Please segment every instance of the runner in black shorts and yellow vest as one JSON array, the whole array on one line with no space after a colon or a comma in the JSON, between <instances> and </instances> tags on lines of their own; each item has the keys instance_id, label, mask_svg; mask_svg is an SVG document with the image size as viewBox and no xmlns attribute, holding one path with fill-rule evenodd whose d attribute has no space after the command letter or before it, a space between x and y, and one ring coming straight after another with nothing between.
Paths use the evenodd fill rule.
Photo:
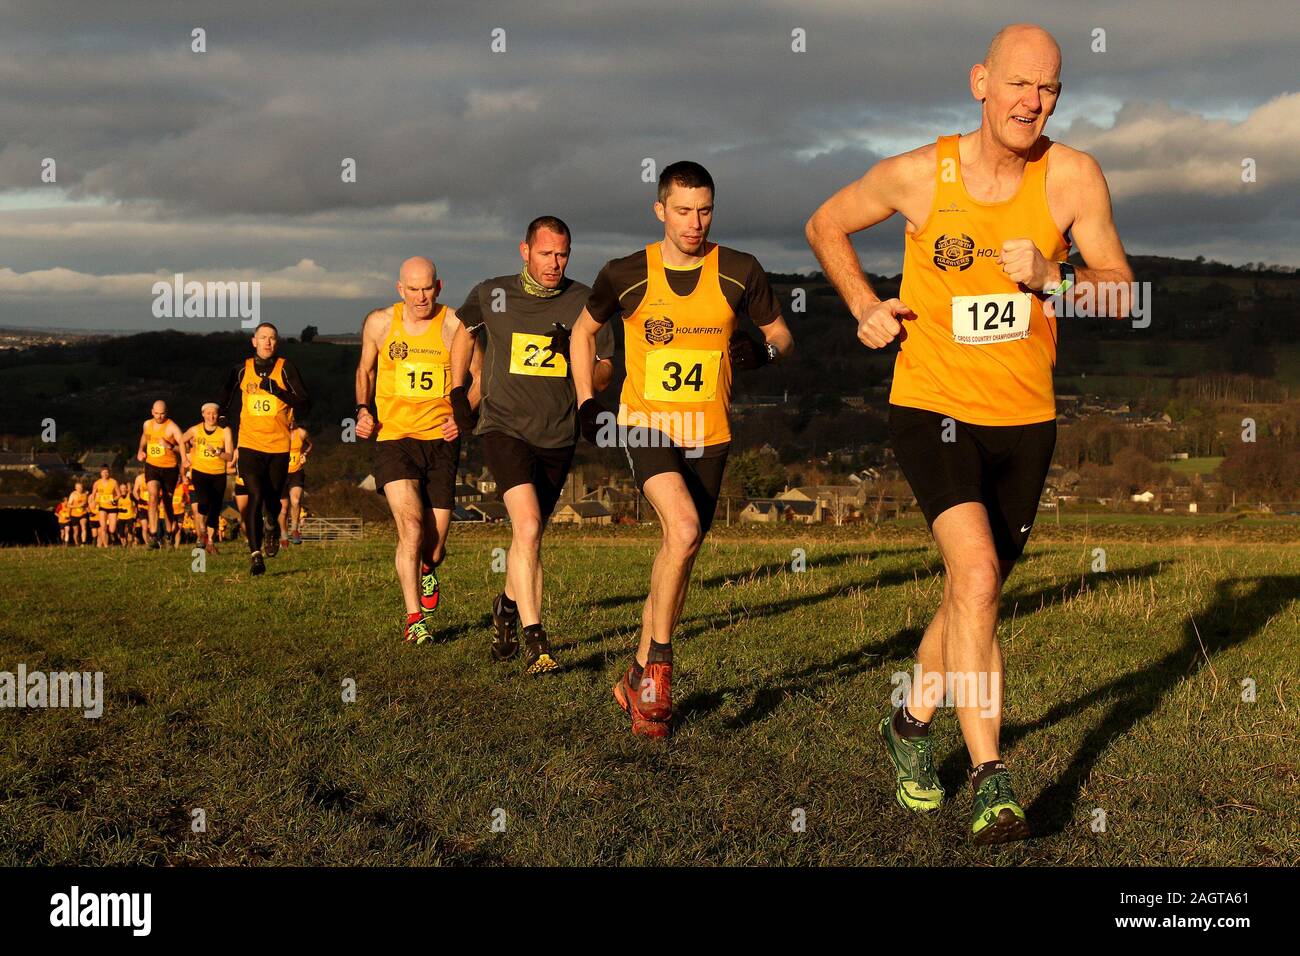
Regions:
<instances>
[{"instance_id":1,"label":"runner in black shorts and yellow vest","mask_svg":"<svg viewBox=\"0 0 1300 956\"><path fill-rule=\"evenodd\" d=\"M433 262L417 256L403 262L396 285L401 301L370 313L363 323L361 357L356 376L356 436L363 439L376 438L375 489L385 496L394 517L398 538L395 562L406 611L404 641L421 645L432 638L424 615L438 607L439 585L435 570L445 557L445 545L452 515L460 442L449 399L451 345L461 324L454 310L436 302L441 286Z\"/></svg>"},{"instance_id":2,"label":"runner in black shorts and yellow vest","mask_svg":"<svg viewBox=\"0 0 1300 956\"><path fill-rule=\"evenodd\" d=\"M633 663L614 688L615 699L631 718L633 734L663 738L671 732L672 635L683 608L693 562L713 518L731 438L729 415L733 370L753 368L790 355L794 343L763 271L754 257L708 242L714 207L714 183L708 172L696 162L678 162L663 168L653 209L664 226L663 238L637 253L605 264L571 339L572 366L583 435L600 446L623 445L639 487L658 513L663 535L643 612L640 643ZM597 331L616 314L623 320L625 377L617 417L603 413L592 392ZM738 328L739 315L747 315L763 334L761 340Z\"/></svg>"},{"instance_id":3,"label":"runner in black shorts and yellow vest","mask_svg":"<svg viewBox=\"0 0 1300 956\"><path fill-rule=\"evenodd\" d=\"M510 519L512 536L504 591L492 601L494 638L490 652L497 661L512 658L518 650L517 630L522 627L526 673L541 674L559 666L540 618L543 584L541 541L544 528L565 485L577 439L575 393L569 369L568 337L589 296L590 288L565 276L572 236L567 225L557 217L544 216L531 221L519 246L521 272L486 280L474 287L457 313L463 325L454 345L452 405L462 433L470 431L474 412L465 383L472 364L482 368L478 424L473 428ZM612 369L608 359L597 360L597 389L608 385ZM598 351L606 357L614 352L613 336L607 329Z\"/></svg>"},{"instance_id":4,"label":"runner in black shorts and yellow vest","mask_svg":"<svg viewBox=\"0 0 1300 956\"><path fill-rule=\"evenodd\" d=\"M302 544L301 528L302 508L302 498L305 492L305 465L312 448L312 443L306 429L297 423L291 415L291 441L288 473L281 500L280 529L283 537L293 544L298 545Z\"/></svg>"},{"instance_id":5,"label":"runner in black shorts and yellow vest","mask_svg":"<svg viewBox=\"0 0 1300 956\"><path fill-rule=\"evenodd\" d=\"M255 329L251 341L255 354L230 370L218 401L218 426L225 427L236 403L240 408L236 452L237 469L248 495L247 520L243 521L250 554L250 574L259 575L265 572L264 556L273 558L279 551L280 541L278 521L283 487L286 480L291 440L289 421L292 412L304 418L311 408L311 398L295 364L277 354L278 330L270 322L262 322ZM268 520L263 525L263 512Z\"/></svg>"},{"instance_id":6,"label":"runner in black shorts and yellow vest","mask_svg":"<svg viewBox=\"0 0 1300 956\"><path fill-rule=\"evenodd\" d=\"M218 425L219 409L215 402L208 402L201 406L202 420L184 433L183 441L188 448L192 467L191 483L197 542L209 554L218 554L215 539L224 502L227 482L227 467L234 461L235 444L231 427Z\"/></svg>"},{"instance_id":7,"label":"runner in black shorts and yellow vest","mask_svg":"<svg viewBox=\"0 0 1300 956\"><path fill-rule=\"evenodd\" d=\"M914 811L936 810L945 798L931 759L928 727L939 704L954 705L972 765L972 839L979 844L1021 839L1030 832L999 751L1004 663L995 634L1000 591L1031 530L1056 438L1053 376L1058 326L1050 297L1099 282L1132 283L1132 274L1115 228L1105 179L1094 159L1041 135L1059 95L1060 48L1040 27L1020 23L1001 30L970 75L971 94L983 104L980 127L882 161L826 202L806 225L809 243L858 323L858 340L874 350L899 340L891 394L890 427L896 457L930 525L947 569L943 599L917 651L920 672L944 676L944 681L915 681L904 704L878 726L895 766L897 803ZM848 236L897 214L906 220L903 280L899 299L879 300L863 273ZM1088 267L1075 268L1065 262L1073 239ZM975 688L975 700L960 692L952 701L939 688Z\"/></svg>"},{"instance_id":8,"label":"runner in black shorts and yellow vest","mask_svg":"<svg viewBox=\"0 0 1300 956\"><path fill-rule=\"evenodd\" d=\"M149 493L147 513L149 548L157 550L161 547L160 514L169 538L174 530L170 506L179 473L189 466L180 428L168 416L166 402L159 400L153 403L150 419L144 422L136 459L145 463L143 476Z\"/></svg>"}]
</instances>

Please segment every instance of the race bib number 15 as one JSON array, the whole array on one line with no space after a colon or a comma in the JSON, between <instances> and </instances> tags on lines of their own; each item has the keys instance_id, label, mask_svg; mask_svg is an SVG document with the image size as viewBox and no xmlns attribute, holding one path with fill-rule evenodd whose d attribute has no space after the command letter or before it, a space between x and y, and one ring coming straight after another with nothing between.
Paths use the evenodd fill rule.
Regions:
<instances>
[{"instance_id":1,"label":"race bib number 15","mask_svg":"<svg viewBox=\"0 0 1300 956\"><path fill-rule=\"evenodd\" d=\"M551 348L551 336L547 334L535 334L514 332L511 339L510 374L516 374L549 377L565 377L568 373L567 361L563 355L554 353Z\"/></svg>"},{"instance_id":2,"label":"race bib number 15","mask_svg":"<svg viewBox=\"0 0 1300 956\"><path fill-rule=\"evenodd\" d=\"M399 361L394 365L394 394L399 397L421 400L442 398L445 394L447 368L445 365Z\"/></svg>"},{"instance_id":3,"label":"race bib number 15","mask_svg":"<svg viewBox=\"0 0 1300 956\"><path fill-rule=\"evenodd\" d=\"M984 345L1028 338L1030 333L1031 299L1027 293L1009 293L972 296L953 296L952 301L952 330L954 340L961 344Z\"/></svg>"}]
</instances>

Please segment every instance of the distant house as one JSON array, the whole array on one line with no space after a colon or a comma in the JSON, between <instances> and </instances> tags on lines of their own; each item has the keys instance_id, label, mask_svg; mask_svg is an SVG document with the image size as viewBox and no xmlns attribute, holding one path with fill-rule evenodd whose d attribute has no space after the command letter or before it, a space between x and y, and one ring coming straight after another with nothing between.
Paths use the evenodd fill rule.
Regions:
<instances>
[{"instance_id":1,"label":"distant house","mask_svg":"<svg viewBox=\"0 0 1300 956\"><path fill-rule=\"evenodd\" d=\"M817 505L815 521L828 520L841 522L859 516L862 503L864 499L864 487L860 482L855 484L841 485L813 485L788 488L776 496L777 500L804 502L811 502Z\"/></svg>"},{"instance_id":2,"label":"distant house","mask_svg":"<svg viewBox=\"0 0 1300 956\"><path fill-rule=\"evenodd\" d=\"M1131 495L1130 500L1135 503L1149 504L1156 500L1156 494L1150 490Z\"/></svg>"},{"instance_id":3,"label":"distant house","mask_svg":"<svg viewBox=\"0 0 1300 956\"><path fill-rule=\"evenodd\" d=\"M481 520L488 522L499 522L508 520L508 511L504 503L497 501L488 500L479 501L469 505L465 510L469 512L474 512L481 515Z\"/></svg>"},{"instance_id":4,"label":"distant house","mask_svg":"<svg viewBox=\"0 0 1300 956\"><path fill-rule=\"evenodd\" d=\"M454 498L456 502L469 503L475 503L484 500L484 494L481 489L465 482L459 482L455 485L454 494Z\"/></svg>"},{"instance_id":5,"label":"distant house","mask_svg":"<svg viewBox=\"0 0 1300 956\"><path fill-rule=\"evenodd\" d=\"M451 520L459 522L463 521L482 522L484 518L481 512L458 505L453 508Z\"/></svg>"},{"instance_id":6,"label":"distant house","mask_svg":"<svg viewBox=\"0 0 1300 956\"><path fill-rule=\"evenodd\" d=\"M0 471L21 471L38 478L43 478L53 473L62 473L69 470L67 464L59 454L51 452L32 452L0 452Z\"/></svg>"},{"instance_id":7,"label":"distant house","mask_svg":"<svg viewBox=\"0 0 1300 956\"><path fill-rule=\"evenodd\" d=\"M635 515L637 510L637 501L639 494L635 487L624 487L606 484L596 488L582 497L583 502L595 501L601 504L614 515Z\"/></svg>"},{"instance_id":8,"label":"distant house","mask_svg":"<svg viewBox=\"0 0 1300 956\"><path fill-rule=\"evenodd\" d=\"M612 521L612 512L598 501L578 501L562 505L553 515L552 521L559 524L566 523L571 523L583 525L609 525Z\"/></svg>"},{"instance_id":9,"label":"distant house","mask_svg":"<svg viewBox=\"0 0 1300 956\"><path fill-rule=\"evenodd\" d=\"M740 513L737 520L744 522L774 523L779 522L817 523L823 518L822 508L818 502L798 499L768 498L750 499Z\"/></svg>"},{"instance_id":10,"label":"distant house","mask_svg":"<svg viewBox=\"0 0 1300 956\"><path fill-rule=\"evenodd\" d=\"M106 466L112 471L117 471L121 457L118 452L110 450L102 451L95 450L84 452L79 461L82 470L90 474L97 474L101 468Z\"/></svg>"}]
</instances>

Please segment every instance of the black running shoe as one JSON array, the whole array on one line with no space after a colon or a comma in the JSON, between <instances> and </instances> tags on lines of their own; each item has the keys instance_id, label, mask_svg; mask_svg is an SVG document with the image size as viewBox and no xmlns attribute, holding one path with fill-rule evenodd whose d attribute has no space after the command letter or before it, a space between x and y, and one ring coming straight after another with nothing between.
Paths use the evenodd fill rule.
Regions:
<instances>
[{"instance_id":1,"label":"black running shoe","mask_svg":"<svg viewBox=\"0 0 1300 956\"><path fill-rule=\"evenodd\" d=\"M546 634L540 625L527 627L524 632L525 646L525 672L531 675L537 675L558 669L560 665L551 652Z\"/></svg>"},{"instance_id":2,"label":"black running shoe","mask_svg":"<svg viewBox=\"0 0 1300 956\"><path fill-rule=\"evenodd\" d=\"M514 657L519 649L517 634L519 618L517 609L512 612L506 612L503 607L506 594L502 593L494 599L491 614L495 633L491 646L491 653L494 660L505 661Z\"/></svg>"},{"instance_id":3,"label":"black running shoe","mask_svg":"<svg viewBox=\"0 0 1300 956\"><path fill-rule=\"evenodd\" d=\"M261 551L256 551L251 553L250 558L250 574L255 576L265 573L265 565Z\"/></svg>"},{"instance_id":4,"label":"black running shoe","mask_svg":"<svg viewBox=\"0 0 1300 956\"><path fill-rule=\"evenodd\" d=\"M266 529L264 537L264 552L267 557L276 557L280 548L280 534L278 524L272 523Z\"/></svg>"}]
</instances>

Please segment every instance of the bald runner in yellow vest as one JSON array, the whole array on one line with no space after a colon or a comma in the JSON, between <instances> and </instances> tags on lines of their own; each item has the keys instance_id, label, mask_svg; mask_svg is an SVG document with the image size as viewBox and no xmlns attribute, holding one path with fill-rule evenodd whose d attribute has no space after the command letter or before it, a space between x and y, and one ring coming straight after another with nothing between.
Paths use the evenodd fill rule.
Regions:
<instances>
[{"instance_id":1,"label":"bald runner in yellow vest","mask_svg":"<svg viewBox=\"0 0 1300 956\"><path fill-rule=\"evenodd\" d=\"M238 470L249 497L249 520L245 521L245 534L250 554L250 573L257 576L265 571L264 555L274 557L279 551L280 542L278 522L282 495L287 476L291 443L289 419L291 410L300 421L305 419L311 407L311 398L295 364L277 354L278 332L273 324L264 321L255 330L251 339L254 355L231 369L218 401L218 425L225 428L237 406L239 413L237 446ZM267 517L263 549L263 510Z\"/></svg>"},{"instance_id":2,"label":"bald runner in yellow vest","mask_svg":"<svg viewBox=\"0 0 1300 956\"><path fill-rule=\"evenodd\" d=\"M714 210L714 181L706 169L694 162L678 162L663 168L653 209L663 226L662 238L636 253L607 263L596 279L587 304L570 338L571 366L583 435L591 442L623 445L638 485L659 515L662 537L643 611L640 641L633 661L614 689L615 700L630 715L633 734L663 738L671 732L672 637L683 608L693 562L714 515L731 437L729 413L733 371L754 369L792 354L793 340L761 266L753 256L708 241ZM623 321L625 376L616 425L607 412L603 428L593 382L597 331L616 315ZM746 317L760 330L761 338L739 328L740 317Z\"/></svg>"},{"instance_id":3,"label":"bald runner in yellow vest","mask_svg":"<svg viewBox=\"0 0 1300 956\"><path fill-rule=\"evenodd\" d=\"M144 422L136 459L144 463L144 480L149 491L148 504L148 517L149 547L156 550L161 547L162 534L159 525L160 513L169 538L174 530L173 516L165 503L171 500L180 472L188 467L188 458L182 439L182 430L168 416L166 403L160 400L153 404L150 418Z\"/></svg>"},{"instance_id":4,"label":"bald runner in yellow vest","mask_svg":"<svg viewBox=\"0 0 1300 956\"><path fill-rule=\"evenodd\" d=\"M403 640L420 645L432 638L424 616L438 606L439 588L435 570L445 556L445 545L453 507L461 441L449 401L451 348L461 324L454 310L436 301L442 287L432 261L415 256L402 264L396 286L400 301L367 314L362 327L362 351L355 382L357 438L376 440L374 479L378 493L385 495L398 531L395 564L406 612Z\"/></svg>"},{"instance_id":5,"label":"bald runner in yellow vest","mask_svg":"<svg viewBox=\"0 0 1300 956\"><path fill-rule=\"evenodd\" d=\"M184 433L183 440L189 448L193 466L191 478L193 503L197 534L197 544L211 554L217 553L214 537L224 502L227 483L226 469L234 457L234 440L231 427L218 425L219 409L215 402L207 402L201 408L202 420Z\"/></svg>"},{"instance_id":6,"label":"bald runner in yellow vest","mask_svg":"<svg viewBox=\"0 0 1300 956\"><path fill-rule=\"evenodd\" d=\"M1055 412L1052 377L1058 331L1053 299L1101 283L1131 284L1133 277L1113 221L1107 184L1095 159L1042 135L1060 95L1060 50L1051 35L1038 26L1017 23L997 33L984 60L970 69L970 93L981 105L980 127L884 160L827 201L806 224L809 243L856 320L858 342L875 350L899 341L890 400L890 431L896 457L930 525L947 569L942 601L918 648L919 671L960 677L988 699L954 701L971 764L973 842L992 843L1024 838L1030 832L999 751L1004 661L995 635L1000 590L1028 539L1055 444ZM935 811L945 796L929 757L928 728L938 706L929 681L916 680L904 704L878 724L897 775L896 801L912 811ZM898 213L905 221L903 280L899 298L881 301L866 279L849 237ZM1073 243L1087 265L1075 266L1065 261Z\"/></svg>"}]
</instances>

